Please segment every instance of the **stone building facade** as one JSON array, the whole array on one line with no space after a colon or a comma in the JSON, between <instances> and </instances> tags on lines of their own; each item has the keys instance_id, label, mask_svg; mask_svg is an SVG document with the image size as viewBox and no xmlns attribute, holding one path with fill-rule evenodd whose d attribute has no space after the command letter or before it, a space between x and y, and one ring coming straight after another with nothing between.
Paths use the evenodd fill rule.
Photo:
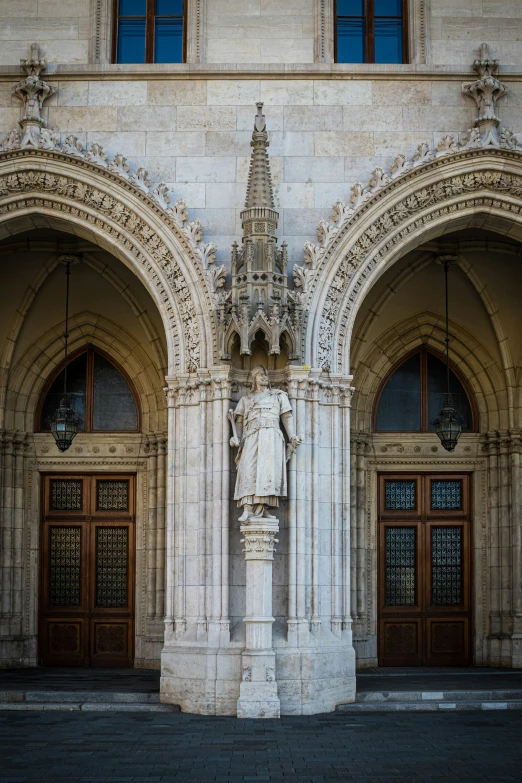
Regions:
<instances>
[{"instance_id":1,"label":"stone building facade","mask_svg":"<svg viewBox=\"0 0 522 783\"><path fill-rule=\"evenodd\" d=\"M335 63L332 0L186 0L186 63L133 65L112 64L113 4L105 0L0 0L0 302L0 491L1 527L0 666L33 666L42 661L46 567L47 481L133 477L133 550L128 565L133 615L124 653L134 666L162 668L162 699L202 714L236 714L241 682L245 682L245 561L233 495L234 465L228 412L249 389L249 369L260 362L268 367L272 384L287 391L303 443L288 464L288 498L280 506L272 592L274 669L265 676L276 684L282 715L324 712L355 697L355 668L382 664L387 629L382 596L386 481L414 483L417 499L388 517L404 527L431 520L420 508L426 482L460 480L467 499L445 523L467 522L461 588L466 594L467 614L390 620L390 651L420 664L449 661L460 636L466 665L522 667L522 354L521 335L522 145L522 9L516 0L409 0L408 9L409 63L400 65ZM64 255L76 258L71 272L70 351L97 350L123 372L136 398L140 425L133 431L82 431L63 455L38 422L43 399L62 364L64 326ZM468 397L473 421L449 454L429 428L377 430L376 411L390 372L419 350L439 356L445 351L444 282L438 259L452 257L449 326L452 366ZM99 647L92 637L80 662L101 665L125 643L104 629ZM62 626L123 624L123 619L90 619L88 612L80 620L62 615ZM53 643L74 659L76 642L57 628ZM419 532L416 566L425 555Z\"/></svg>"}]
</instances>

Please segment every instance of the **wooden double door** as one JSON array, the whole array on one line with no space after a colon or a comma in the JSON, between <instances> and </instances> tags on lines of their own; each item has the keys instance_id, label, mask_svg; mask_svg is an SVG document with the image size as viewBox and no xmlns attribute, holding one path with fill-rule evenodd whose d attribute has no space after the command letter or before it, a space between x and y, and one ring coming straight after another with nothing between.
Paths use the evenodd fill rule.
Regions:
<instances>
[{"instance_id":1,"label":"wooden double door","mask_svg":"<svg viewBox=\"0 0 522 783\"><path fill-rule=\"evenodd\" d=\"M128 475L54 475L43 476L39 645L39 656L41 665L70 666L133 666L135 554L134 476Z\"/></svg>"},{"instance_id":2,"label":"wooden double door","mask_svg":"<svg viewBox=\"0 0 522 783\"><path fill-rule=\"evenodd\" d=\"M394 474L379 475L379 664L383 666L470 665L471 604L470 597L471 552L470 537L470 477L465 474Z\"/></svg>"}]
</instances>

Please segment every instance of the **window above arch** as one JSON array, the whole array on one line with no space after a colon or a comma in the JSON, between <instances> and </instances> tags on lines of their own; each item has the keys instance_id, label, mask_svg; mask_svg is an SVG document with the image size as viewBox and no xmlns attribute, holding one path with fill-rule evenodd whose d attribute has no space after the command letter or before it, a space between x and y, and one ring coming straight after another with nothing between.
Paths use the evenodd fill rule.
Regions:
<instances>
[{"instance_id":1,"label":"window above arch","mask_svg":"<svg viewBox=\"0 0 522 783\"><path fill-rule=\"evenodd\" d=\"M114 62L135 64L146 63L182 63L185 58L186 17L185 0L114 0L114 25L113 58Z\"/></svg>"},{"instance_id":2,"label":"window above arch","mask_svg":"<svg viewBox=\"0 0 522 783\"><path fill-rule=\"evenodd\" d=\"M407 42L406 25L408 13L407 0L335 0L335 60L339 63L377 63L390 64L407 62Z\"/></svg>"},{"instance_id":3,"label":"window above arch","mask_svg":"<svg viewBox=\"0 0 522 783\"><path fill-rule=\"evenodd\" d=\"M80 432L139 431L140 427L139 409L137 403L137 396L129 380L121 369L103 353L89 345L72 355L67 364L67 392L72 409L83 419L79 428ZM63 366L47 383L40 400L36 418L36 430L41 432L50 431L50 419L56 410L63 395L64 379Z\"/></svg>"},{"instance_id":4,"label":"window above arch","mask_svg":"<svg viewBox=\"0 0 522 783\"><path fill-rule=\"evenodd\" d=\"M383 382L376 396L373 419L374 431L432 432L436 429L432 423L441 410L446 392L446 365L441 356L423 347L402 360L392 369ZM475 431L477 419L473 398L464 380L459 377L456 371L450 368L450 389L455 407L465 420L464 431Z\"/></svg>"}]
</instances>

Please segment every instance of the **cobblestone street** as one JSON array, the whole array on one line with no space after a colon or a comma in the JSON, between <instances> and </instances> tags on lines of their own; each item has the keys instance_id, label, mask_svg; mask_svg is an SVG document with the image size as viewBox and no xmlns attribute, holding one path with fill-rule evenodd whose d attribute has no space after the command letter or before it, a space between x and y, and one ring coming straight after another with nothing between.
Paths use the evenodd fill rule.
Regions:
<instances>
[{"instance_id":1,"label":"cobblestone street","mask_svg":"<svg viewBox=\"0 0 522 783\"><path fill-rule=\"evenodd\" d=\"M357 781L368 783L423 781L520 781L522 777L522 710L509 713L409 714L346 716L333 714L265 721L241 721L234 718L210 718L181 714L90 714L37 712L25 713L4 712L0 717L1 766L0 777L1 783L82 781L111 782L136 781L190 783L257 781L297 781L301 783L329 783L335 781Z\"/></svg>"}]
</instances>

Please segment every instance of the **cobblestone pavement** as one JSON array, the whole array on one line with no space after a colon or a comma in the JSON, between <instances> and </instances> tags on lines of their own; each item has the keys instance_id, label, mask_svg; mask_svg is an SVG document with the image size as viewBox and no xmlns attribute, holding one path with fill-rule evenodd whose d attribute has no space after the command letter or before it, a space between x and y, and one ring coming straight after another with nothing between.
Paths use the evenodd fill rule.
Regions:
<instances>
[{"instance_id":1,"label":"cobblestone pavement","mask_svg":"<svg viewBox=\"0 0 522 783\"><path fill-rule=\"evenodd\" d=\"M0 779L3 783L51 781L55 783L89 781L118 783L128 781L191 783L260 781L310 783L353 781L368 783L403 783L429 781L522 781L522 711L509 714L379 714L352 716L330 714L308 717L286 717L280 720L253 721L185 715L36 713L24 714L6 712L0 715Z\"/></svg>"}]
</instances>

